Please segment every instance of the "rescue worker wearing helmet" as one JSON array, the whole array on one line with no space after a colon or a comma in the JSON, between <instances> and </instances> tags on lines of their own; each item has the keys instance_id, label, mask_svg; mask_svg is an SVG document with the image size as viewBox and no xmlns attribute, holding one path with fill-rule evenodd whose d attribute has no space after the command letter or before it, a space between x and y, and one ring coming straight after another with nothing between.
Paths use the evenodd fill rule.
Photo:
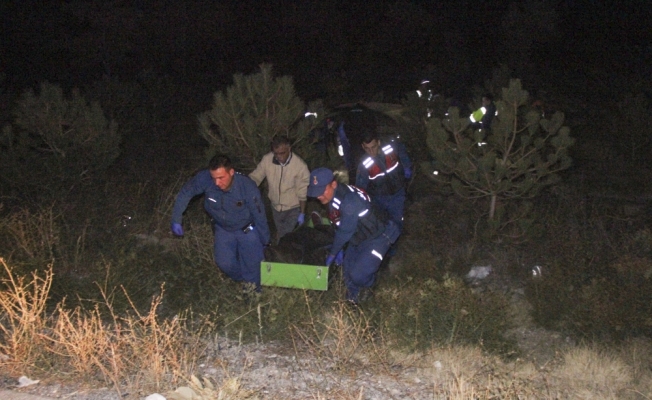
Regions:
<instances>
[{"instance_id":1,"label":"rescue worker wearing helmet","mask_svg":"<svg viewBox=\"0 0 652 400\"><path fill-rule=\"evenodd\" d=\"M382 142L375 132L369 132L363 137L362 146L365 154L358 166L355 183L357 187L366 191L371 197L373 202L388 213L390 217L402 231L403 223L404 204L406 197L405 183L412 177L412 164L403 144L396 140Z\"/></svg>"},{"instance_id":2,"label":"rescue worker wearing helmet","mask_svg":"<svg viewBox=\"0 0 652 400\"><path fill-rule=\"evenodd\" d=\"M347 292L347 299L355 304L362 300L361 290L372 287L376 278L376 274L385 255L400 234L399 227L371 202L368 194L354 186L338 183L334 178L333 172L326 168L317 168L311 172L307 195L318 199L320 203L327 206L329 212L328 216L335 229L335 236L325 263L328 267L334 262L342 265L342 270Z\"/></svg>"}]
</instances>

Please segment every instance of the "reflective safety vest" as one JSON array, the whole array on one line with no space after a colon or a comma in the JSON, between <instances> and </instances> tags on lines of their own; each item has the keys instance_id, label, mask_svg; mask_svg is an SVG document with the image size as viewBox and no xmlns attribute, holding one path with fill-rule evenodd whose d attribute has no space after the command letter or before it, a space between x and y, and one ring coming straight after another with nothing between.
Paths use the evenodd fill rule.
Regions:
<instances>
[{"instance_id":1,"label":"reflective safety vest","mask_svg":"<svg viewBox=\"0 0 652 400\"><path fill-rule=\"evenodd\" d=\"M371 203L371 199L366 192L354 186L348 185L344 185L348 190L360 197L364 205L358 212L358 221L355 232L350 240L350 244L357 245L366 240L376 238L384 232L386 227L387 217L381 212ZM338 227L341 221L340 207L343 200L336 194L331 202L332 209L329 213L328 217L332 224Z\"/></svg>"},{"instance_id":2,"label":"reflective safety vest","mask_svg":"<svg viewBox=\"0 0 652 400\"><path fill-rule=\"evenodd\" d=\"M389 143L381 148L384 155L384 165L379 165L373 157L367 157L362 163L364 167L368 172L370 182L367 190L373 195L385 195L394 194L404 186L404 179L402 167L400 164L398 156L391 145Z\"/></svg>"},{"instance_id":3,"label":"reflective safety vest","mask_svg":"<svg viewBox=\"0 0 652 400\"><path fill-rule=\"evenodd\" d=\"M481 107L472 113L469 118L470 119L472 123L480 122L484 116L486 114L487 110L485 107Z\"/></svg>"}]
</instances>

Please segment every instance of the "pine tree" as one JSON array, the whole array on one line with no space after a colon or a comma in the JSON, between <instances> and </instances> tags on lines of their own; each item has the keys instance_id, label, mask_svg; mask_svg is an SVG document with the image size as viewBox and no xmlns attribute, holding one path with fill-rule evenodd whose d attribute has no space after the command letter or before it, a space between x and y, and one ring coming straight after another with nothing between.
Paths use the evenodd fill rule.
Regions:
<instances>
[{"instance_id":1,"label":"pine tree","mask_svg":"<svg viewBox=\"0 0 652 400\"><path fill-rule=\"evenodd\" d=\"M460 115L456 108L451 108L446 119L433 118L427 121L428 136L427 143L438 172L436 179L446 184L457 194L468 199L488 199L488 221L495 221L497 214L497 205L499 200L503 206L536 196L543 187L556 183L559 179L558 172L565 170L572 164L567 151L574 141L568 127L562 126L564 119L563 113L557 112L549 119L543 119L538 111L527 108L529 92L522 90L520 80L512 79L508 88L502 88L502 100L496 102L497 114L489 131L473 128L468 117Z\"/></svg>"},{"instance_id":2,"label":"pine tree","mask_svg":"<svg viewBox=\"0 0 652 400\"><path fill-rule=\"evenodd\" d=\"M29 89L19 99L13 113L12 123L5 126L0 136L0 179L10 187L24 192L31 189L42 194L49 189L53 195L61 195L60 190L70 188L84 181L90 181L94 175L105 170L113 163L120 153L119 145L121 137L118 133L116 124L106 118L102 109L97 103L88 103L78 90L73 90L70 96L66 97L59 86L47 83L42 83L38 95Z\"/></svg>"},{"instance_id":3,"label":"pine tree","mask_svg":"<svg viewBox=\"0 0 652 400\"><path fill-rule=\"evenodd\" d=\"M229 155L237 167L249 170L253 170L264 154L270 151L270 142L275 135L283 135L289 138L294 150L305 159L310 158L313 153L309 138L309 133L316 123L316 118L303 118L307 108L300 98L296 96L292 78L288 76L273 78L271 65L261 64L259 73L246 76L239 74L234 75L234 83L224 91L215 93L212 109L203 113L199 116L201 136L210 143L207 156L211 156L218 151ZM316 103L309 108L319 107Z\"/></svg>"}]
</instances>

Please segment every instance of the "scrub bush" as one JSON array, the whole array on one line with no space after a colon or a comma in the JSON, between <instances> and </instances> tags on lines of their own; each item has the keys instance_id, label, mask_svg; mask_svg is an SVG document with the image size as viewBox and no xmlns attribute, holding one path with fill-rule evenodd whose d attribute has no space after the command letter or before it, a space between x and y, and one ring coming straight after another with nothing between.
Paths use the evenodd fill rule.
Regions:
<instances>
[{"instance_id":1,"label":"scrub bush","mask_svg":"<svg viewBox=\"0 0 652 400\"><path fill-rule=\"evenodd\" d=\"M375 292L374 303L370 308L376 315L375 319L384 333L384 337L394 344L402 348L423 350L433 345L472 344L481 346L492 351L505 354L512 350L512 344L503 335L506 330L510 328L508 315L509 307L507 299L498 294L488 292L479 297L460 279L447 275L441 282L431 279L418 281L410 278L397 280L392 284L381 287Z\"/></svg>"},{"instance_id":2,"label":"scrub bush","mask_svg":"<svg viewBox=\"0 0 652 400\"><path fill-rule=\"evenodd\" d=\"M568 127L564 126L564 115L558 111L550 119L542 118L540 112L528 109L529 92L522 90L520 80L513 79L507 88L503 88L501 100L496 102L497 114L492 123L491 130L473 128L468 117L460 114L458 108L452 107L445 118L431 118L426 122L428 133L427 144L439 173L430 177L449 187L461 198L474 202L482 200L486 211L490 231L500 232L517 225L519 231L527 232L531 221L527 218L531 210L528 200L537 197L543 188L556 184L560 179L559 173L570 167L572 163L567 151L574 143Z\"/></svg>"},{"instance_id":3,"label":"scrub bush","mask_svg":"<svg viewBox=\"0 0 652 400\"><path fill-rule=\"evenodd\" d=\"M549 196L544 203L538 202L538 218L543 224L542 234L531 243L527 250L539 256L539 261L545 266L541 276L528 282L525 294L533 307L532 315L536 323L547 328L563 331L577 339L611 342L639 336L652 337L652 321L649 317L652 313L652 256L649 251L650 245L648 229L636 230L637 217L628 218L609 203L600 199L587 200L567 191L560 191L554 196Z\"/></svg>"},{"instance_id":4,"label":"scrub bush","mask_svg":"<svg viewBox=\"0 0 652 400\"><path fill-rule=\"evenodd\" d=\"M70 96L65 96L63 91L59 86L48 83L42 83L39 94L30 89L20 97L12 113L12 123L5 126L0 134L0 182L8 187L30 197L45 198L59 197L82 183L87 183L110 166L120 153L119 144L121 139L115 123L108 120L97 103L88 103L78 90L73 90Z\"/></svg>"}]
</instances>

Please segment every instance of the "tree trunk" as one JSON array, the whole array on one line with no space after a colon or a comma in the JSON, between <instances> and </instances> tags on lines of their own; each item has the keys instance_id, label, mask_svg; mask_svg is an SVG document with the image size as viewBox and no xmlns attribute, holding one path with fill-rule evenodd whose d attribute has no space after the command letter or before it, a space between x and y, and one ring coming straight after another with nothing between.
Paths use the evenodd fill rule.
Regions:
<instances>
[{"instance_id":1,"label":"tree trunk","mask_svg":"<svg viewBox=\"0 0 652 400\"><path fill-rule=\"evenodd\" d=\"M497 195L493 194L494 195L491 195L490 207L489 214L489 221L491 221L494 219L495 211L496 207Z\"/></svg>"}]
</instances>

